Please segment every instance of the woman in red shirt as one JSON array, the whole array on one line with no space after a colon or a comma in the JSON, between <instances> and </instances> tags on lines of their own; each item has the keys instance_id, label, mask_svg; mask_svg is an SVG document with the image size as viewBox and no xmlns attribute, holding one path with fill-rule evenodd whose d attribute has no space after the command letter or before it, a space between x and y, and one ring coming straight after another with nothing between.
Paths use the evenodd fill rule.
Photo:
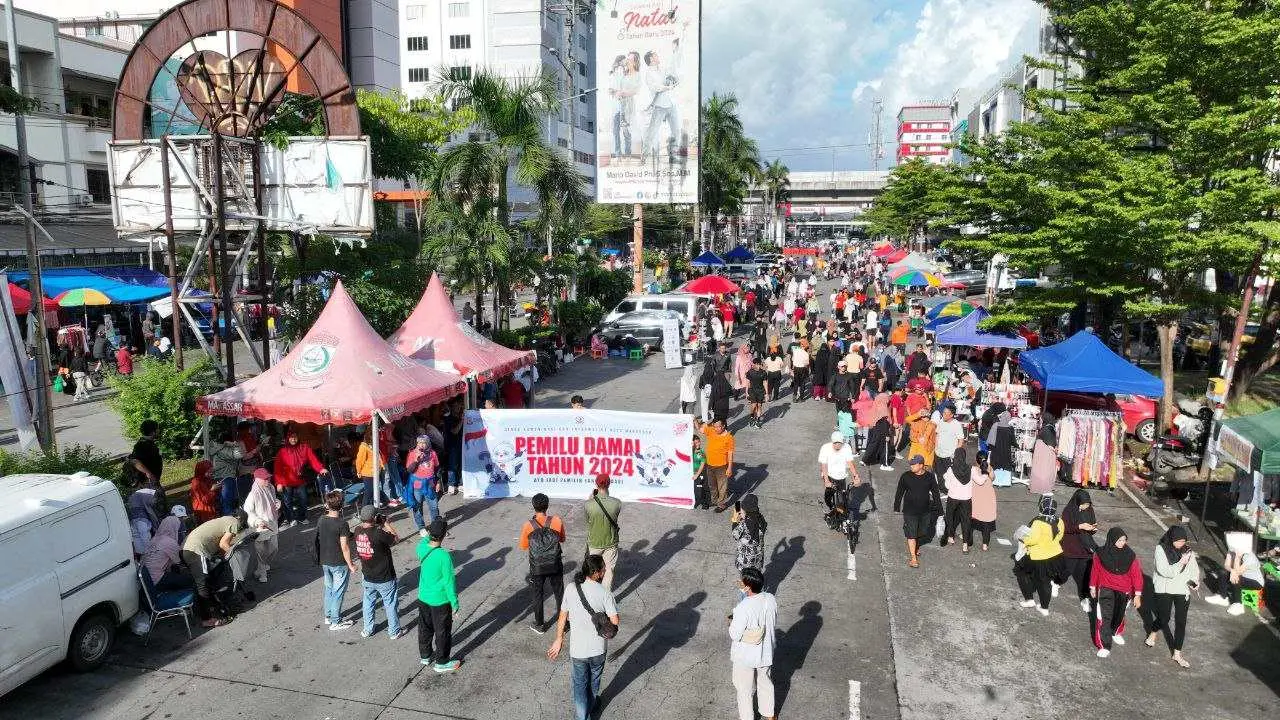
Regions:
<instances>
[{"instance_id":1,"label":"woman in red shirt","mask_svg":"<svg viewBox=\"0 0 1280 720\"><path fill-rule=\"evenodd\" d=\"M211 461L206 459L198 462L194 469L195 474L190 482L190 500L193 514L198 524L214 519L218 516L217 505L217 490L221 484L215 484L212 477L213 465Z\"/></svg>"},{"instance_id":2,"label":"woman in red shirt","mask_svg":"<svg viewBox=\"0 0 1280 720\"><path fill-rule=\"evenodd\" d=\"M297 430L290 426L286 435L286 445L277 452L274 463L273 472L277 490L281 493L281 528L287 519L289 526L307 523L307 499L305 481L302 472L303 466L308 466L319 475L325 475L329 472L319 460L310 446L300 443Z\"/></svg>"},{"instance_id":3,"label":"woman in red shirt","mask_svg":"<svg viewBox=\"0 0 1280 720\"><path fill-rule=\"evenodd\" d=\"M721 318L724 325L725 336L728 337L732 336L733 329L736 318L736 309L731 301L727 300L721 304L720 309Z\"/></svg>"},{"instance_id":4,"label":"woman in red shirt","mask_svg":"<svg viewBox=\"0 0 1280 720\"><path fill-rule=\"evenodd\" d=\"M1120 527L1112 527L1108 532L1105 544L1097 549L1093 558L1089 582L1096 609L1094 629L1094 644L1098 649L1097 656L1104 658L1109 656L1112 644L1123 645L1124 616L1130 597L1136 609L1141 609L1144 580L1141 565L1132 549L1128 547L1126 534Z\"/></svg>"}]
</instances>

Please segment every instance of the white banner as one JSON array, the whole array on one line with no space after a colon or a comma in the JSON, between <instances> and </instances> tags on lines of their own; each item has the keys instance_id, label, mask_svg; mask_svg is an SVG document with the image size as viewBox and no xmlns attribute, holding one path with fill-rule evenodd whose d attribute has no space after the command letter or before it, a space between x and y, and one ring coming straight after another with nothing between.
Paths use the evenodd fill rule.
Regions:
<instances>
[{"instance_id":1,"label":"white banner","mask_svg":"<svg viewBox=\"0 0 1280 720\"><path fill-rule=\"evenodd\" d=\"M601 410L469 410L464 417L463 474L464 495L470 498L528 496L541 492L553 498L584 499L590 494L598 474L611 476L610 496L623 500L687 508L693 505L691 449L693 426L691 415L624 412Z\"/></svg>"},{"instance_id":2,"label":"white banner","mask_svg":"<svg viewBox=\"0 0 1280 720\"><path fill-rule=\"evenodd\" d=\"M37 401L34 376L30 372L25 346L19 333L15 314L8 288L8 275L0 272L0 392L6 396L17 435L19 449L25 453L35 445L37 437L33 424L33 418ZM34 311L39 312L42 307L41 299L33 295L31 304Z\"/></svg>"},{"instance_id":3,"label":"white banner","mask_svg":"<svg viewBox=\"0 0 1280 720\"><path fill-rule=\"evenodd\" d=\"M694 203L698 202L700 95L700 0L613 0L608 10L597 12L596 68L600 86L596 102L597 171L596 175L597 197L601 203Z\"/></svg>"},{"instance_id":4,"label":"white banner","mask_svg":"<svg viewBox=\"0 0 1280 720\"><path fill-rule=\"evenodd\" d=\"M669 317L663 319L663 335L664 367L667 369L680 368L684 365L682 356L683 352L679 322L676 318Z\"/></svg>"}]
</instances>

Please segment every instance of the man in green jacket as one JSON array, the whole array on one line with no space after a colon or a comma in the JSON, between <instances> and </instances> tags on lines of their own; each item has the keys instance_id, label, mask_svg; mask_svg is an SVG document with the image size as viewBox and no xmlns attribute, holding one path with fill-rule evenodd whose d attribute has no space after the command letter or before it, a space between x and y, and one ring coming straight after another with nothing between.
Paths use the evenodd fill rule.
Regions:
<instances>
[{"instance_id":1,"label":"man in green jacket","mask_svg":"<svg viewBox=\"0 0 1280 720\"><path fill-rule=\"evenodd\" d=\"M451 658L451 638L453 615L458 609L458 598L456 592L453 563L449 551L441 547L447 532L447 522L442 518L437 518L428 526L428 536L421 539L416 550L417 557L420 563L418 640L421 664L432 666L436 673L454 672L460 665L460 661Z\"/></svg>"},{"instance_id":2,"label":"man in green jacket","mask_svg":"<svg viewBox=\"0 0 1280 720\"><path fill-rule=\"evenodd\" d=\"M619 557L619 529L618 524L622 503L608 494L608 489L611 483L609 475L601 473L597 476L595 489L584 505L584 511L587 528L588 553L601 556L605 564L605 572L601 583L606 590L612 591L613 577Z\"/></svg>"}]
</instances>

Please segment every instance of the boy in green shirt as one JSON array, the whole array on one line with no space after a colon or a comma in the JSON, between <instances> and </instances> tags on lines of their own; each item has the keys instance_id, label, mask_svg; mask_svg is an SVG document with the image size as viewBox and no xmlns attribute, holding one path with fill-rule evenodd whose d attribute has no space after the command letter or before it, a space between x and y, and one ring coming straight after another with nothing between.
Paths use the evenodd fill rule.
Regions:
<instances>
[{"instance_id":1,"label":"boy in green shirt","mask_svg":"<svg viewBox=\"0 0 1280 720\"><path fill-rule=\"evenodd\" d=\"M704 474L705 458L705 453L702 447L702 439L698 434L694 434L692 441L692 459L694 490L695 490L694 509L710 509L710 502L707 492Z\"/></svg>"},{"instance_id":2,"label":"boy in green shirt","mask_svg":"<svg viewBox=\"0 0 1280 720\"><path fill-rule=\"evenodd\" d=\"M420 563L418 643L421 664L432 666L436 673L446 673L454 671L460 666L460 661L451 658L451 636L453 615L458 609L453 563L449 551L441 547L447 532L447 522L442 518L436 518L427 528L428 536L421 539L415 552Z\"/></svg>"}]
</instances>

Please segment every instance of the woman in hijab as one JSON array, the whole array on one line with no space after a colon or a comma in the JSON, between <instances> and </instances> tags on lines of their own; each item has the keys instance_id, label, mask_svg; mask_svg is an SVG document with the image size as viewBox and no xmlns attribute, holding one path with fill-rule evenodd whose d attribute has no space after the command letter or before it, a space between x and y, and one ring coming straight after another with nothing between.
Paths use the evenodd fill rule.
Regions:
<instances>
[{"instance_id":1,"label":"woman in hijab","mask_svg":"<svg viewBox=\"0 0 1280 720\"><path fill-rule=\"evenodd\" d=\"M1062 545L1064 553L1063 568L1075 582L1082 611L1088 613L1091 609L1088 579L1093 554L1097 547L1094 535L1097 529L1097 521L1089 493L1083 489L1077 489L1063 511L1062 516L1065 533Z\"/></svg>"},{"instance_id":2,"label":"woman in hijab","mask_svg":"<svg viewBox=\"0 0 1280 720\"><path fill-rule=\"evenodd\" d=\"M1050 423L1052 416L1046 414L1042 428L1033 448L1029 487L1028 492L1034 494L1042 494L1051 493L1056 482L1058 473L1058 462L1056 446L1056 433Z\"/></svg>"},{"instance_id":3,"label":"woman in hijab","mask_svg":"<svg viewBox=\"0 0 1280 720\"><path fill-rule=\"evenodd\" d=\"M1189 548L1187 530L1179 525L1174 525L1167 530L1155 550L1155 563L1152 575L1154 590L1150 625L1146 629L1148 633L1145 643L1149 648L1155 646L1157 636L1162 630L1172 654L1172 660L1182 668L1189 668L1189 664L1182 654L1191 591L1199 587L1201 577L1196 555ZM1172 619L1173 623L1172 633L1168 626Z\"/></svg>"},{"instance_id":4,"label":"woman in hijab","mask_svg":"<svg viewBox=\"0 0 1280 720\"><path fill-rule=\"evenodd\" d=\"M687 414L692 412L698 400L700 393L700 371L697 365L690 364L685 367L680 383L681 414Z\"/></svg>"},{"instance_id":5,"label":"woman in hijab","mask_svg":"<svg viewBox=\"0 0 1280 720\"><path fill-rule=\"evenodd\" d=\"M197 526L218 516L218 494L222 484L214 481L212 461L206 459L200 461L196 464L190 486L190 499L192 512L195 517ZM234 478L230 481L234 484Z\"/></svg>"},{"instance_id":6,"label":"woman in hijab","mask_svg":"<svg viewBox=\"0 0 1280 720\"><path fill-rule=\"evenodd\" d=\"M1141 565L1132 549L1128 546L1126 533L1120 527L1112 527L1108 532L1105 544L1099 547L1094 555L1089 582L1092 596L1097 604L1094 625L1094 644L1098 649L1097 656L1101 658L1109 657L1112 645L1125 645L1123 637L1125 611L1132 598L1135 609L1140 609L1142 604L1143 576Z\"/></svg>"},{"instance_id":7,"label":"woman in hijab","mask_svg":"<svg viewBox=\"0 0 1280 720\"><path fill-rule=\"evenodd\" d=\"M812 397L816 399L825 399L830 378L831 356L831 349L828 344L824 342L819 345L813 354L812 369Z\"/></svg>"},{"instance_id":8,"label":"woman in hijab","mask_svg":"<svg viewBox=\"0 0 1280 720\"><path fill-rule=\"evenodd\" d=\"M751 566L763 572L764 560L763 540L767 527L767 522L759 510L758 498L753 494L747 494L735 507L730 515L732 536L736 544L735 565L739 571Z\"/></svg>"},{"instance_id":9,"label":"woman in hijab","mask_svg":"<svg viewBox=\"0 0 1280 720\"><path fill-rule=\"evenodd\" d=\"M152 581L158 590L193 587L190 577L180 572L181 543L179 539L181 528L181 518L170 514L161 521L146 552L142 556L140 562L147 570Z\"/></svg>"},{"instance_id":10,"label":"woman in hijab","mask_svg":"<svg viewBox=\"0 0 1280 720\"><path fill-rule=\"evenodd\" d=\"M723 372L712 372L710 388L710 406L712 419L721 419L727 422L729 414L730 401L734 393L732 386Z\"/></svg>"},{"instance_id":11,"label":"woman in hijab","mask_svg":"<svg viewBox=\"0 0 1280 720\"><path fill-rule=\"evenodd\" d=\"M280 505L271 481L272 477L267 470L260 468L254 471L254 481L243 506L247 516L247 528L259 532L255 544L258 558L256 574L258 582L266 583L271 562L278 549L278 524Z\"/></svg>"},{"instance_id":12,"label":"woman in hijab","mask_svg":"<svg viewBox=\"0 0 1280 720\"><path fill-rule=\"evenodd\" d=\"M735 357L733 369L733 377L734 399L740 399L742 392L745 392L748 382L746 375L752 369L753 359L750 347L746 344L741 344L738 349L738 352Z\"/></svg>"},{"instance_id":13,"label":"woman in hijab","mask_svg":"<svg viewBox=\"0 0 1280 720\"><path fill-rule=\"evenodd\" d=\"M1006 410L1006 406L1000 402L995 402L987 408L981 416L978 427L979 448L980 452L989 453L991 443L988 438L1000 415Z\"/></svg>"},{"instance_id":14,"label":"woman in hijab","mask_svg":"<svg viewBox=\"0 0 1280 720\"><path fill-rule=\"evenodd\" d=\"M1052 596L1051 587L1054 581L1062 575L1061 569L1063 524L1057 513L1057 505L1052 496L1043 496L1040 501L1038 516L1030 522L1028 531L1022 541L1023 547L1014 569L1023 598L1021 606L1025 608L1036 607L1042 616L1049 615L1048 606ZM1032 597L1033 593L1038 595L1039 605Z\"/></svg>"},{"instance_id":15,"label":"woman in hijab","mask_svg":"<svg viewBox=\"0 0 1280 720\"><path fill-rule=\"evenodd\" d=\"M948 497L946 501L944 531L940 544L943 548L953 541L958 528L962 535L962 550L965 554L969 553L972 533L973 468L968 464L966 450L962 447L955 449L950 467L944 472L943 478Z\"/></svg>"},{"instance_id":16,"label":"woman in hijab","mask_svg":"<svg viewBox=\"0 0 1280 720\"><path fill-rule=\"evenodd\" d=\"M980 451L976 456L974 465L971 472L972 498L971 505L971 529L978 529L982 534L982 550L987 552L991 535L995 528L997 515L997 500L987 454ZM972 547L973 541L971 532L965 538L965 544Z\"/></svg>"}]
</instances>

